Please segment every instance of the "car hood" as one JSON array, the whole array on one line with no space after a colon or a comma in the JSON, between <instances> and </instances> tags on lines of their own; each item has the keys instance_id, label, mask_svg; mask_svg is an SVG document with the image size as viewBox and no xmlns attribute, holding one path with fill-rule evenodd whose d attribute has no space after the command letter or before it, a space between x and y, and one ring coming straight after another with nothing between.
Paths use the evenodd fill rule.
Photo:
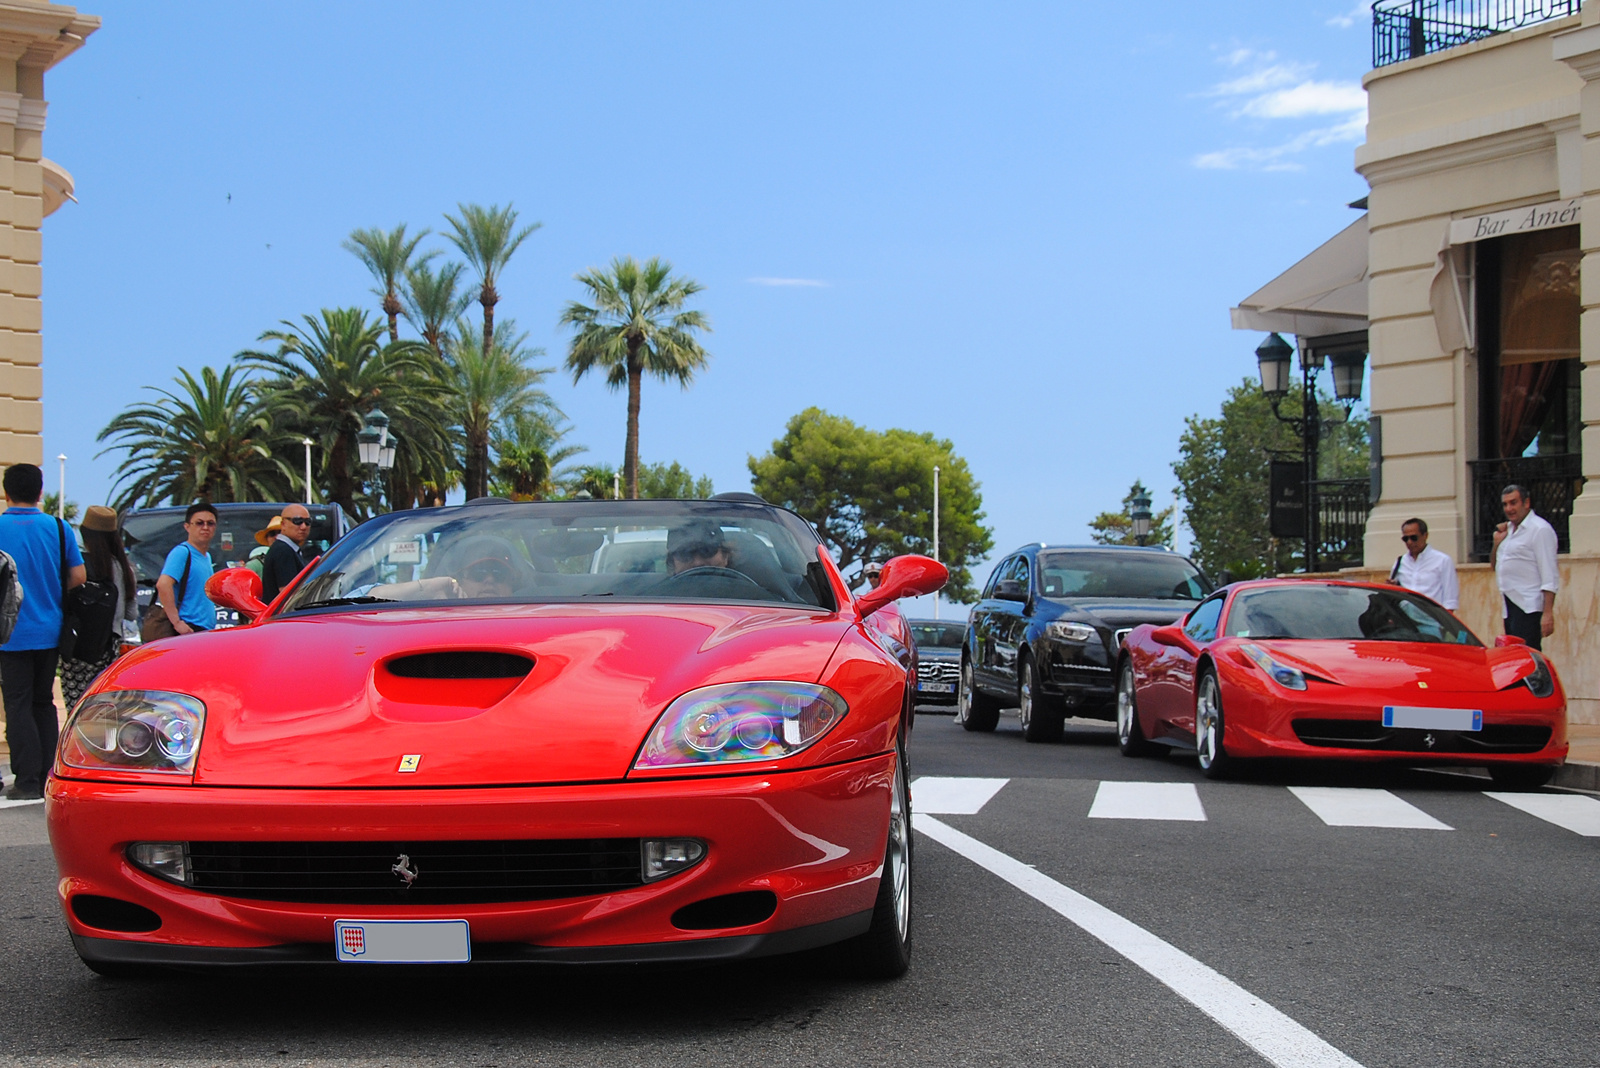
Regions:
<instances>
[{"instance_id":1,"label":"car hood","mask_svg":"<svg viewBox=\"0 0 1600 1068\"><path fill-rule=\"evenodd\" d=\"M1050 603L1061 605L1067 609L1067 618L1080 617L1113 629L1129 628L1145 623L1164 625L1174 622L1192 609L1196 602L1168 600L1146 599L1111 600L1083 598L1049 598Z\"/></svg>"},{"instance_id":2,"label":"car hood","mask_svg":"<svg viewBox=\"0 0 1600 1068\"><path fill-rule=\"evenodd\" d=\"M1526 649L1409 642L1271 639L1240 639L1253 641L1284 663L1340 685L1397 690L1396 698L1414 691L1418 704L1430 704L1431 694L1496 692L1534 671L1533 657Z\"/></svg>"},{"instance_id":3,"label":"car hood","mask_svg":"<svg viewBox=\"0 0 1600 1068\"><path fill-rule=\"evenodd\" d=\"M618 780L625 776L645 735L671 699L702 685L767 678L816 682L850 624L833 614L736 606L555 605L371 611L279 619L258 626L170 640L123 658L107 678L106 689L168 689L198 696L208 706L195 779L200 785L277 787L442 786ZM534 667L524 678L462 680L400 677L387 669L400 656L453 651L508 653L532 658ZM416 772L398 772L403 756L418 756Z\"/></svg>"}]
</instances>

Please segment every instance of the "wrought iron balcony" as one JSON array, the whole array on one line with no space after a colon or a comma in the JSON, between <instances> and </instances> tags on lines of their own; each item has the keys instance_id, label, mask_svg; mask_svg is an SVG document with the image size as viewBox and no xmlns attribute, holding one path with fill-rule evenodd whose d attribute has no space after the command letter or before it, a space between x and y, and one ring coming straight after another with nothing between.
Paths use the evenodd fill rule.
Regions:
<instances>
[{"instance_id":1,"label":"wrought iron balcony","mask_svg":"<svg viewBox=\"0 0 1600 1068\"><path fill-rule=\"evenodd\" d=\"M1472 559L1483 562L1489 559L1495 527L1505 520L1500 496L1506 484L1524 485L1530 493L1535 512L1551 524L1558 536L1558 552L1570 552L1569 519L1575 499L1584 485L1580 454L1557 454L1544 456L1487 459L1469 462L1472 485Z\"/></svg>"},{"instance_id":2,"label":"wrought iron balcony","mask_svg":"<svg viewBox=\"0 0 1600 1068\"><path fill-rule=\"evenodd\" d=\"M1582 0L1378 0L1373 9L1373 66L1379 67L1422 56L1541 22L1578 14Z\"/></svg>"}]
</instances>

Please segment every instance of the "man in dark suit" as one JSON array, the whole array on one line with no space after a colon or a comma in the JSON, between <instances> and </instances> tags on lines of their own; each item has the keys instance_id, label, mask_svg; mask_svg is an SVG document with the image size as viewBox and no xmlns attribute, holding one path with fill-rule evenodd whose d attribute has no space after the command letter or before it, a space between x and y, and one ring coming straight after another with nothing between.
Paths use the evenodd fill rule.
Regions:
<instances>
[{"instance_id":1,"label":"man in dark suit","mask_svg":"<svg viewBox=\"0 0 1600 1068\"><path fill-rule=\"evenodd\" d=\"M311 520L309 510L302 504L290 504L285 507L275 523L279 528L270 542L262 567L263 601L270 604L277 596L303 569L304 561L301 555L301 547L309 537ZM262 535L271 535L271 525Z\"/></svg>"}]
</instances>

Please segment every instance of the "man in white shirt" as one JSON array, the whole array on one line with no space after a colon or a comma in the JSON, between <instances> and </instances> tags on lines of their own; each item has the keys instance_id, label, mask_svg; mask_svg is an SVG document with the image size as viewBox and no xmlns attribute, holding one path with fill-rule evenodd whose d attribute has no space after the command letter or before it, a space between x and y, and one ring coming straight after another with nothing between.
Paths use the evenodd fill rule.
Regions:
<instances>
[{"instance_id":1,"label":"man in white shirt","mask_svg":"<svg viewBox=\"0 0 1600 1068\"><path fill-rule=\"evenodd\" d=\"M1498 525L1494 534L1491 558L1504 603L1504 623L1506 634L1522 638L1530 646L1540 649L1542 638L1554 634L1554 598L1561 584L1557 564L1557 535L1549 523L1534 513L1528 491L1523 486L1512 484L1502 491L1502 503L1507 522Z\"/></svg>"},{"instance_id":2,"label":"man in white shirt","mask_svg":"<svg viewBox=\"0 0 1600 1068\"><path fill-rule=\"evenodd\" d=\"M1423 594L1451 611L1459 609L1459 585L1454 562L1449 555L1428 545L1428 525L1421 518L1411 518L1402 525L1401 537L1407 551L1400 556L1391 575L1391 580L1404 588Z\"/></svg>"}]
</instances>

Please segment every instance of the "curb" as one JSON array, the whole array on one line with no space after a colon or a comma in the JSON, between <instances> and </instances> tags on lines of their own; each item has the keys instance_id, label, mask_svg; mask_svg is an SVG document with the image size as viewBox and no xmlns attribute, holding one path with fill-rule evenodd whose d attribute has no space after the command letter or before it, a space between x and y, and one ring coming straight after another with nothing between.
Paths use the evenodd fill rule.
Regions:
<instances>
[{"instance_id":1,"label":"curb","mask_svg":"<svg viewBox=\"0 0 1600 1068\"><path fill-rule=\"evenodd\" d=\"M1558 768L1552 781L1552 785L1590 791L1600 791L1600 764L1576 763L1569 762Z\"/></svg>"}]
</instances>

